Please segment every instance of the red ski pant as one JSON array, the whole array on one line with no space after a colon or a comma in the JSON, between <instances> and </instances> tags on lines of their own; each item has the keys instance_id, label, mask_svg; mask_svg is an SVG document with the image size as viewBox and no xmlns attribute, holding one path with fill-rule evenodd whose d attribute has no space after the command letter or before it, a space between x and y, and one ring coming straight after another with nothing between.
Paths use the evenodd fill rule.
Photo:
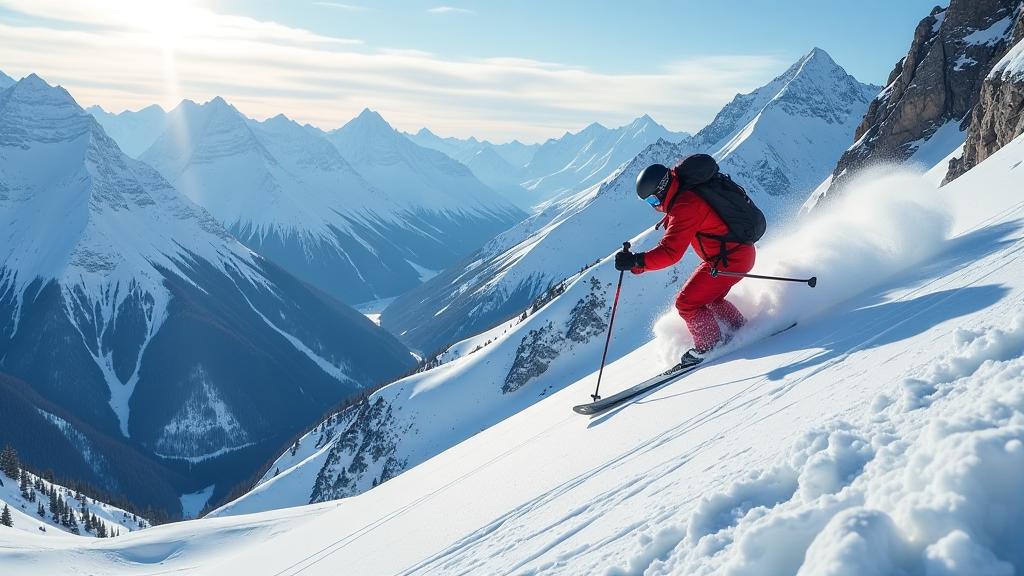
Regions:
<instances>
[{"instance_id":1,"label":"red ski pant","mask_svg":"<svg viewBox=\"0 0 1024 576\"><path fill-rule=\"evenodd\" d=\"M719 320L735 331L743 326L746 320L737 308L724 298L730 290L742 278L733 276L711 276L711 263L704 262L693 273L681 289L676 300L676 309L684 320L693 338L694 346L698 352L705 353L718 344L722 337ZM743 273L749 272L753 267L756 253L753 246L744 246L728 256L729 266L719 268L720 271Z\"/></svg>"}]
</instances>

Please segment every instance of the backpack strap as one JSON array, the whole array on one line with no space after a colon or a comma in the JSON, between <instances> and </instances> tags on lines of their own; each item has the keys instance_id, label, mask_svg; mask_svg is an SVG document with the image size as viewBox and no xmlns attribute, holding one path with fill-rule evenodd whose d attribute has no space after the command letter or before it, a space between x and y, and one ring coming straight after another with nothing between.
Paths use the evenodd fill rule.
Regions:
<instances>
[{"instance_id":1,"label":"backpack strap","mask_svg":"<svg viewBox=\"0 0 1024 576\"><path fill-rule=\"evenodd\" d=\"M712 266L716 269L720 266L726 268L729 266L728 255L733 253L742 247L741 243L732 249L727 249L727 242L733 242L724 236L716 236L698 232L696 235L698 238L698 245L701 250L702 256L705 261L712 262ZM700 238L706 238L710 240L714 240L720 242L720 250L718 255L713 259L708 255Z\"/></svg>"}]
</instances>

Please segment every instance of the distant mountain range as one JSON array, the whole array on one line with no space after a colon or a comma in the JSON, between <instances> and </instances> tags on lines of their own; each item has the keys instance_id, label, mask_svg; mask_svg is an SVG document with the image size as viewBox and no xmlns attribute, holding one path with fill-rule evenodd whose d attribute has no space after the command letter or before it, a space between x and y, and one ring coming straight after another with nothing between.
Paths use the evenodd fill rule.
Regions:
<instances>
[{"instance_id":1,"label":"distant mountain range","mask_svg":"<svg viewBox=\"0 0 1024 576\"><path fill-rule=\"evenodd\" d=\"M138 111L126 111L116 114L104 111L99 105L89 106L86 111L93 115L103 128L107 135L114 139L125 154L132 158L136 158L152 145L167 128L167 114L159 105L152 105Z\"/></svg>"},{"instance_id":2,"label":"distant mountain range","mask_svg":"<svg viewBox=\"0 0 1024 576\"><path fill-rule=\"evenodd\" d=\"M766 86L737 97L717 115L714 121L691 138L678 142L659 140L633 157L600 185L550 205L487 244L477 255L396 299L381 315L381 323L414 349L428 353L494 326L519 312L564 279L607 255L639 229L657 222L657 215L635 197L635 177L645 166L657 162L671 166L689 153L706 152L716 156L722 168L746 188L776 228L794 213L829 171L852 140L852 134L878 88L855 81L822 50L813 50Z\"/></svg>"},{"instance_id":3,"label":"distant mountain range","mask_svg":"<svg viewBox=\"0 0 1024 576\"><path fill-rule=\"evenodd\" d=\"M443 152L465 164L483 181L517 204L532 211L542 209L544 204L583 190L610 176L614 171L649 145L662 139L677 143L690 137L686 132L671 132L646 115L627 125L611 130L595 122L576 134L567 132L561 137L536 145L523 145L516 141L500 145L470 139L440 138L424 128L414 135L405 134L414 142Z\"/></svg>"},{"instance_id":4,"label":"distant mountain range","mask_svg":"<svg viewBox=\"0 0 1024 576\"><path fill-rule=\"evenodd\" d=\"M152 145L136 156L151 165L195 202L206 208L244 244L324 292L351 304L399 296L457 262L503 231L552 200L583 189L605 177L657 138L684 139L688 134L670 132L646 116L613 131L595 123L579 133L533 145L439 138L424 128L415 135L397 133L378 113L366 110L340 129L326 132L308 125L302 127L282 116L259 122L244 117L221 98L201 105L186 101L166 115L157 107L112 115L95 106L89 109L117 140L134 151L148 142ZM321 139L330 142L336 150L325 148Z\"/></svg>"},{"instance_id":5,"label":"distant mountain range","mask_svg":"<svg viewBox=\"0 0 1024 576\"><path fill-rule=\"evenodd\" d=\"M28 385L40 399L36 409L68 423L62 435L79 443L78 463L55 461L57 451L32 442L17 449L33 464L69 478L84 466L95 473L88 478L103 490L123 493L139 504L180 511L177 495L215 485L215 497L223 495L309 422L350 395L408 370L416 363L405 347L362 315L323 295L243 246L209 214L183 196L149 165L128 158L67 92L31 75L0 93L0 259L0 372ZM133 469L124 469L125 451L136 453Z\"/></svg>"},{"instance_id":6,"label":"distant mountain range","mask_svg":"<svg viewBox=\"0 0 1024 576\"><path fill-rule=\"evenodd\" d=\"M368 111L333 134L322 134L280 116L259 122L246 118L220 97L202 105L185 100L167 116L167 129L140 157L196 203L205 208L248 247L325 293L351 305L396 296L418 285L424 276L453 265L496 234L518 222L525 214L478 181L464 166L439 153L419 147L400 136L376 114Z\"/></svg>"},{"instance_id":7,"label":"distant mountain range","mask_svg":"<svg viewBox=\"0 0 1024 576\"><path fill-rule=\"evenodd\" d=\"M514 141L510 143L497 145L471 137L465 140L454 138L440 138L424 127L415 134L402 133L403 135L418 145L439 151L467 166L477 178L495 190L507 199L526 211L531 211L533 206L541 201L541 197L528 191L522 185L527 179L526 166L540 144L527 145Z\"/></svg>"}]
</instances>

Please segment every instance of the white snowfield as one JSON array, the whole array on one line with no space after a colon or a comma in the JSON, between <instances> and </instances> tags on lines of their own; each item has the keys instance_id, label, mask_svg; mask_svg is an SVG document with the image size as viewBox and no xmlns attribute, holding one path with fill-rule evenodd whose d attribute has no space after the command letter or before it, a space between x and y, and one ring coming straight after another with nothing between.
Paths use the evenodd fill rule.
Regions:
<instances>
[{"instance_id":1,"label":"white snowfield","mask_svg":"<svg viewBox=\"0 0 1024 576\"><path fill-rule=\"evenodd\" d=\"M755 273L818 276L818 287L746 280L733 297L751 321L728 350L700 370L612 412L588 419L570 411L594 391L597 368L526 408L360 496L323 504L172 524L106 540L50 539L0 527L0 564L3 574L502 574L659 575L663 574L1008 576L1024 573L1024 245L1024 138L1019 138L957 181L936 191L929 176L889 175L861 184L838 211L805 221L761 248ZM653 326L624 321L600 387L606 396L663 368L667 359L688 344L677 319L668 313ZM630 291L668 277L626 277L616 322L669 306L664 290ZM793 319L800 325L767 341L742 345ZM474 400L450 405L453 418ZM443 391L444 382L419 394ZM649 231L637 243L653 241Z\"/></svg>"}]
</instances>

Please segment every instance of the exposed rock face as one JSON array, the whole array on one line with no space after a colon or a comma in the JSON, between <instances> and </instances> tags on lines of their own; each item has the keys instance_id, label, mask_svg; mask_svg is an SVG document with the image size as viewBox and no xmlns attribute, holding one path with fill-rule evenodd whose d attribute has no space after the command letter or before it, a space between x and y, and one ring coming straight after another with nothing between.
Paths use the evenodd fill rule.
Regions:
<instances>
[{"instance_id":1,"label":"exposed rock face","mask_svg":"<svg viewBox=\"0 0 1024 576\"><path fill-rule=\"evenodd\" d=\"M964 121L978 102L982 82L995 63L1004 56L1012 44L1010 38L1019 5L1019 0L951 0L948 9L937 7L917 26L908 55L898 63L889 78L886 88L872 103L855 135L855 143L841 158L833 174L833 181L823 200L837 197L850 177L860 169L876 163L905 161L945 123Z\"/></svg>"},{"instance_id":2,"label":"exposed rock face","mask_svg":"<svg viewBox=\"0 0 1024 576\"><path fill-rule=\"evenodd\" d=\"M1024 132L1024 45L1020 42L1024 34L1024 8L1019 8L1015 18L1016 23L1012 37L1013 48L996 65L982 84L979 100L971 115L970 125L962 157L951 160L948 173L943 183L951 181L983 161L1012 140Z\"/></svg>"}]
</instances>

